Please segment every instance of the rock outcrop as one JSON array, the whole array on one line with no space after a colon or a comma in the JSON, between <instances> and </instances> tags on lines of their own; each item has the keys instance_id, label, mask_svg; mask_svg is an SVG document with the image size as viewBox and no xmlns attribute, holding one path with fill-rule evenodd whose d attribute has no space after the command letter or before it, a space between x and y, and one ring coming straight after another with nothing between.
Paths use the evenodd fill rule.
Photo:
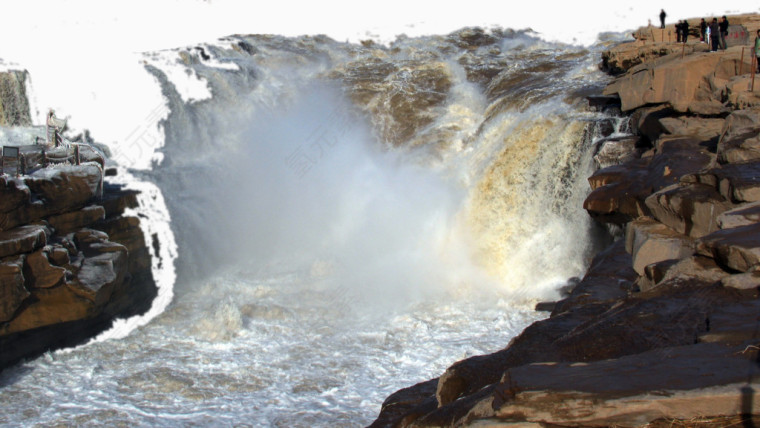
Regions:
<instances>
[{"instance_id":1,"label":"rock outcrop","mask_svg":"<svg viewBox=\"0 0 760 428\"><path fill-rule=\"evenodd\" d=\"M123 191L117 186L103 185L102 161L77 165L63 165L40 169L27 176L12 178L5 175L0 178L0 326L0 368L51 349L78 344L109 327L113 318L133 316L148 309L157 292L150 268L150 258L137 217L124 217L125 208L138 206L134 191Z\"/></svg>"},{"instance_id":2,"label":"rock outcrop","mask_svg":"<svg viewBox=\"0 0 760 428\"><path fill-rule=\"evenodd\" d=\"M604 90L606 96L618 96L635 135L601 142L597 152L599 170L589 178L591 192L583 205L592 218L623 231L624 236L594 258L585 276L566 297L554 304L550 317L529 326L502 351L458 361L438 377L400 391L387 398L373 427L476 426L688 426L694 417L717 426L757 422L760 409L755 396L760 385L757 375L760 345L760 104L748 89L749 52L742 58L740 46L711 54L699 43L668 45L650 31L650 38L619 46L604 54L603 65L618 75ZM760 16L729 17L754 32L760 25Z\"/></svg>"},{"instance_id":3,"label":"rock outcrop","mask_svg":"<svg viewBox=\"0 0 760 428\"><path fill-rule=\"evenodd\" d=\"M151 270L151 259L138 218L124 215L126 209L138 207L136 192L123 190L104 181L105 158L100 148L87 144L52 146L37 143L45 140L45 128L31 126L25 83L27 76L25 71L0 72L0 140L2 144L19 147L20 162L0 175L0 369L23 359L36 356L46 351L79 344L108 328L115 318L132 316L147 311L157 293Z\"/></svg>"}]
</instances>

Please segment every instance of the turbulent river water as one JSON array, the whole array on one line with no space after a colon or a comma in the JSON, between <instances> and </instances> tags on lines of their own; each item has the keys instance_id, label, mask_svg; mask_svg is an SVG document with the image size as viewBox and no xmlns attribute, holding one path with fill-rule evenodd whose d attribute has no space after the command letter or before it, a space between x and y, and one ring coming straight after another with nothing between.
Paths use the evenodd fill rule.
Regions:
<instances>
[{"instance_id":1,"label":"turbulent river water","mask_svg":"<svg viewBox=\"0 0 760 428\"><path fill-rule=\"evenodd\" d=\"M468 29L447 35L399 39L389 45L340 43L325 37L233 36L208 44L144 54L145 69L161 84L167 105L158 107L164 144L152 167L132 174L158 188L168 208L177 251L172 303L149 323L125 336L43 356L7 370L0 375L0 425L55 426L361 426L372 422L386 396L400 388L438 376L457 359L501 349L528 324L545 316L532 310L537 301L557 299L559 287L583 273L594 250L593 227L582 207L591 170L597 113L589 111L585 97L597 93L608 78L597 69L600 50L616 39L612 35L590 47L549 44L522 31ZM178 74L207 86L212 96L198 101L184 95L177 78Z\"/></svg>"}]
</instances>

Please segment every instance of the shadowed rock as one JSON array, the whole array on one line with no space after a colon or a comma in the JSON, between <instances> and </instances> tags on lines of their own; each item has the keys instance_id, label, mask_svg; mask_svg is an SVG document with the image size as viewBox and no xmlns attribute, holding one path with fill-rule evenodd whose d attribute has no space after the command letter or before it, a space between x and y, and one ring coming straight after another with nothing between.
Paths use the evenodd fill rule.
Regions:
<instances>
[{"instance_id":1,"label":"shadowed rock","mask_svg":"<svg viewBox=\"0 0 760 428\"><path fill-rule=\"evenodd\" d=\"M745 387L756 382L751 374L756 364L757 350L747 347L755 342L733 346L706 344L667 348L624 357L585 364L563 363L535 364L509 369L491 395L482 400L458 423L467 424L483 418L496 418L500 420L522 420L567 426L640 426L659 418L687 419L708 415L733 415L742 410L752 413L760 411L760 404L755 399L747 409L741 409Z\"/></svg>"},{"instance_id":2,"label":"shadowed rock","mask_svg":"<svg viewBox=\"0 0 760 428\"><path fill-rule=\"evenodd\" d=\"M610 305L627 296L638 275L632 268L632 258L625 248L625 241L621 239L617 241L595 257L583 279L573 288L568 297L557 302L552 313L553 316L587 305Z\"/></svg>"},{"instance_id":3,"label":"shadowed rock","mask_svg":"<svg viewBox=\"0 0 760 428\"><path fill-rule=\"evenodd\" d=\"M676 260L668 260L646 266L644 276L640 277L636 284L641 292L646 292L655 288L662 284L666 284L671 287L677 287L681 284L689 284L699 281L710 284L720 282L731 275L720 268L713 259L707 257L697 256L692 257Z\"/></svg>"},{"instance_id":4,"label":"shadowed rock","mask_svg":"<svg viewBox=\"0 0 760 428\"><path fill-rule=\"evenodd\" d=\"M718 158L721 163L739 163L760 160L760 126L756 126L745 128L721 139L717 148Z\"/></svg>"},{"instance_id":5,"label":"shadowed rock","mask_svg":"<svg viewBox=\"0 0 760 428\"><path fill-rule=\"evenodd\" d=\"M97 221L105 218L105 211L103 207L98 205L91 205L80 210L49 217L46 221L55 229L56 233L63 235L72 232Z\"/></svg>"},{"instance_id":6,"label":"shadowed rock","mask_svg":"<svg viewBox=\"0 0 760 428\"><path fill-rule=\"evenodd\" d=\"M697 249L698 253L713 258L719 263L731 269L742 272L746 272L760 263L760 223L750 224L750 225L716 231L698 240L697 245Z\"/></svg>"},{"instance_id":7,"label":"shadowed rock","mask_svg":"<svg viewBox=\"0 0 760 428\"><path fill-rule=\"evenodd\" d=\"M382 404L380 416L368 428L392 428L399 425L405 426L422 416L433 411L437 408L437 402L435 399L435 392L438 379L433 379L419 383L411 387L402 389L390 395Z\"/></svg>"},{"instance_id":8,"label":"shadowed rock","mask_svg":"<svg viewBox=\"0 0 760 428\"><path fill-rule=\"evenodd\" d=\"M744 65L740 65L741 56L740 52L735 49L719 55L708 53L697 53L682 57L678 54L672 54L632 68L605 88L603 95L619 95L623 111L629 111L650 104L669 104L676 112L709 115L714 115L728 112L721 102L720 95L732 77L738 75L739 69L750 70L750 59L745 55Z\"/></svg>"},{"instance_id":9,"label":"shadowed rock","mask_svg":"<svg viewBox=\"0 0 760 428\"><path fill-rule=\"evenodd\" d=\"M760 286L760 272L756 271L731 275L722 280L722 286L727 287L743 290L757 290ZM760 312L756 312L757 315Z\"/></svg>"},{"instance_id":10,"label":"shadowed rock","mask_svg":"<svg viewBox=\"0 0 760 428\"><path fill-rule=\"evenodd\" d=\"M12 178L5 176L0 176L0 192L3 196L0 200L0 212L7 212L16 209L25 203L28 203L30 199L30 193L29 188L25 186L21 180Z\"/></svg>"},{"instance_id":11,"label":"shadowed rock","mask_svg":"<svg viewBox=\"0 0 760 428\"><path fill-rule=\"evenodd\" d=\"M0 258L23 253L29 253L46 245L48 236L50 232L45 226L39 225L29 225L18 227L14 229L6 231L0 231Z\"/></svg>"},{"instance_id":12,"label":"shadowed rock","mask_svg":"<svg viewBox=\"0 0 760 428\"><path fill-rule=\"evenodd\" d=\"M642 150L638 146L641 138L637 136L626 136L628 137L611 138L600 141L596 152L594 155L594 161L598 169L605 168L615 165L618 165L632 161L641 157Z\"/></svg>"},{"instance_id":13,"label":"shadowed rock","mask_svg":"<svg viewBox=\"0 0 760 428\"><path fill-rule=\"evenodd\" d=\"M715 163L715 156L703 145L703 141L690 137L672 136L658 140L658 153L649 158L644 158L621 165L612 166L595 172L589 179L592 191L584 202L584 207L592 217L600 221L622 225L638 217L651 215L650 208L644 203L651 194L679 182L682 177L702 170Z\"/></svg>"},{"instance_id":14,"label":"shadowed rock","mask_svg":"<svg viewBox=\"0 0 760 428\"><path fill-rule=\"evenodd\" d=\"M100 195L102 175L101 167L96 162L80 165L63 166L55 168L40 169L24 180L25 185L29 194L24 201L8 211L0 212L0 230L7 230L22 224L27 224L47 217L81 209L91 200Z\"/></svg>"},{"instance_id":15,"label":"shadowed rock","mask_svg":"<svg viewBox=\"0 0 760 428\"><path fill-rule=\"evenodd\" d=\"M52 266L48 260L47 253L40 250L30 254L25 258L24 269L24 275L27 289L38 288L50 288L59 285L63 282L66 270L64 268Z\"/></svg>"},{"instance_id":16,"label":"shadowed rock","mask_svg":"<svg viewBox=\"0 0 760 428\"><path fill-rule=\"evenodd\" d=\"M676 231L691 237L696 238L706 235L718 229L718 216L733 206L711 186L699 184L676 184L658 191L647 198L645 202L654 218Z\"/></svg>"},{"instance_id":17,"label":"shadowed rock","mask_svg":"<svg viewBox=\"0 0 760 428\"><path fill-rule=\"evenodd\" d=\"M727 200L738 202L753 202L760 201L760 162L748 162L744 163L737 163L725 164L707 171L698 175L699 181L716 187Z\"/></svg>"},{"instance_id":18,"label":"shadowed rock","mask_svg":"<svg viewBox=\"0 0 760 428\"><path fill-rule=\"evenodd\" d=\"M665 132L669 134L683 136L689 136L701 141L709 141L718 139L720 136L724 127L725 120L718 118L705 118L686 116L678 117L666 117L659 120Z\"/></svg>"},{"instance_id":19,"label":"shadowed rock","mask_svg":"<svg viewBox=\"0 0 760 428\"><path fill-rule=\"evenodd\" d=\"M0 323L10 320L22 303L30 294L24 286L24 279L22 271L23 258L18 258L14 260L7 260L0 263Z\"/></svg>"},{"instance_id":20,"label":"shadowed rock","mask_svg":"<svg viewBox=\"0 0 760 428\"><path fill-rule=\"evenodd\" d=\"M755 202L753 203L743 204L721 214L718 218L718 223L721 229L726 229L748 225L760 222L760 202Z\"/></svg>"},{"instance_id":21,"label":"shadowed rock","mask_svg":"<svg viewBox=\"0 0 760 428\"><path fill-rule=\"evenodd\" d=\"M645 267L650 264L668 260L684 258L694 254L694 240L649 217L642 217L629 223L626 232L626 249L632 256L633 261L632 266L635 271L641 275L645 274Z\"/></svg>"}]
</instances>

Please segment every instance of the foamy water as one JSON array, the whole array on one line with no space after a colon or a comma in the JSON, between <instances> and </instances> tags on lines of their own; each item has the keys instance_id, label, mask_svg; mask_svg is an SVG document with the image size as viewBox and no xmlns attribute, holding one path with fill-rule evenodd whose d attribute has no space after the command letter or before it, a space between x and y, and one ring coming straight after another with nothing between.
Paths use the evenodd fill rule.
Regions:
<instances>
[{"instance_id":1,"label":"foamy water","mask_svg":"<svg viewBox=\"0 0 760 428\"><path fill-rule=\"evenodd\" d=\"M134 170L122 179L145 182L144 222L161 243L155 271L162 289L148 316L125 321L93 343L67 352L57 352L0 373L3 425L142 425L356 426L370 423L385 397L397 389L438 376L452 363L467 356L500 350L528 324L544 316L531 310L537 301L557 298L557 288L570 278L582 274L594 249L589 232L591 224L582 208L593 140L583 140L584 128L601 115L586 111L580 91L598 87L607 79L596 68L599 45L589 49L549 43L526 33L495 31L489 43L467 48L458 35L405 38L388 47L350 44L319 37L248 36L140 55L144 74L160 84L164 98L141 121L130 123L131 137L115 148L116 160Z\"/></svg>"}]
</instances>

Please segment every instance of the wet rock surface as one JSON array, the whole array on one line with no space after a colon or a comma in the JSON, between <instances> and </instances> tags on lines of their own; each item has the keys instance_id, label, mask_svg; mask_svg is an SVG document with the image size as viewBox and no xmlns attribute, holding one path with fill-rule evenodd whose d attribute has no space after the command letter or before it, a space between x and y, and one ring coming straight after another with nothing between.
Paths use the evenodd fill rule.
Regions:
<instances>
[{"instance_id":1,"label":"wet rock surface","mask_svg":"<svg viewBox=\"0 0 760 428\"><path fill-rule=\"evenodd\" d=\"M551 310L551 316L530 326L503 349L492 354L471 357L454 364L438 377L400 391L388 397L373 427L478 426L668 426L688 426L696 418L712 427L756 421L760 411L757 399L760 339L760 171L758 155L760 104L745 84L750 68L748 54L742 59L740 46L712 54L697 42L684 46L663 42L654 32L641 30L638 41L613 48L604 54L603 64L616 76L599 99L621 98L622 110L630 114L634 135L602 142L597 148L599 170L589 178L591 191L583 206L598 222L622 228L624 236L594 258L584 278L561 301L544 303L542 308ZM728 18L754 32L760 25L760 17L753 15Z\"/></svg>"},{"instance_id":2,"label":"wet rock surface","mask_svg":"<svg viewBox=\"0 0 760 428\"><path fill-rule=\"evenodd\" d=\"M138 218L124 215L127 208L137 207L136 193L111 185L104 188L101 163L93 162L80 165L66 165L41 169L30 175L17 178L0 177L0 310L0 369L25 358L34 357L46 351L81 343L107 328L116 317L126 317L145 312L149 307L157 292L150 268L151 262Z\"/></svg>"}]
</instances>

